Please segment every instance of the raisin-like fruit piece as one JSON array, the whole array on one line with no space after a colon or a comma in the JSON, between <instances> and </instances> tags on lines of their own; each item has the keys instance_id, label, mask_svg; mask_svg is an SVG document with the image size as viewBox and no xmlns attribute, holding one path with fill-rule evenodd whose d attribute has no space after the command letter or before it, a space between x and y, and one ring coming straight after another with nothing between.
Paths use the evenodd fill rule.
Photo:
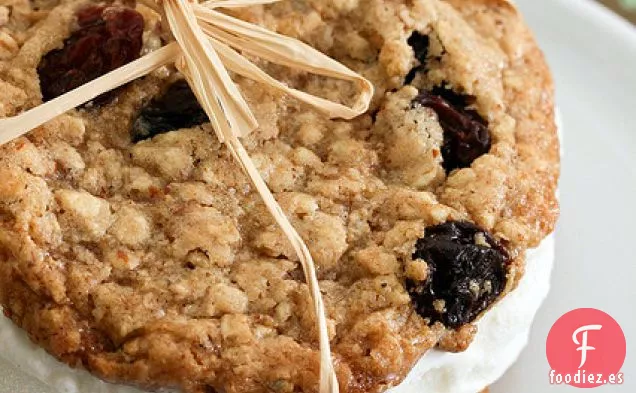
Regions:
<instances>
[{"instance_id":1,"label":"raisin-like fruit piece","mask_svg":"<svg viewBox=\"0 0 636 393\"><path fill-rule=\"evenodd\" d=\"M144 20L141 14L131 8L114 7L88 6L77 12L78 29L64 43L64 47L50 52L43 57L38 67L38 72L41 84L41 90L44 101L48 101L76 88L124 65L138 58L141 52L144 26ZM102 103L113 97L108 94L108 97L103 96L95 100Z\"/></svg>"},{"instance_id":2,"label":"raisin-like fruit piece","mask_svg":"<svg viewBox=\"0 0 636 393\"><path fill-rule=\"evenodd\" d=\"M420 64L412 69L410 71L405 78L405 84L410 84L415 78L418 73L422 71L426 66L427 59L429 48L430 40L428 36L422 34L415 30L408 39L407 42L410 45L414 52L415 57L419 62Z\"/></svg>"},{"instance_id":3,"label":"raisin-like fruit piece","mask_svg":"<svg viewBox=\"0 0 636 393\"><path fill-rule=\"evenodd\" d=\"M473 321L498 298L505 288L509 258L508 253L490 234L471 223L462 221L452 221L425 229L425 236L417 241L413 259L426 261L428 268L428 278L421 283L407 278L406 286L418 314L424 318L428 318L431 324L438 321L451 328L457 328Z\"/></svg>"},{"instance_id":4,"label":"raisin-like fruit piece","mask_svg":"<svg viewBox=\"0 0 636 393\"><path fill-rule=\"evenodd\" d=\"M180 80L170 85L166 91L160 96L154 99L147 105L143 107L133 124L131 138L135 142L150 138L161 133L184 128L189 128L209 122L208 116L199 104L195 95L188 84L185 80Z\"/></svg>"},{"instance_id":5,"label":"raisin-like fruit piece","mask_svg":"<svg viewBox=\"0 0 636 393\"><path fill-rule=\"evenodd\" d=\"M408 39L407 43L413 48L416 59L422 64L425 64L428 53L430 40L428 36L424 35L417 31L414 31Z\"/></svg>"},{"instance_id":6,"label":"raisin-like fruit piece","mask_svg":"<svg viewBox=\"0 0 636 393\"><path fill-rule=\"evenodd\" d=\"M444 131L444 137L442 149L443 165L448 173L455 169L469 167L475 159L489 152L492 144L487 122L474 110L469 107L475 103L475 96L461 95L443 87L437 87L429 92L421 92L413 102L414 106L419 105L433 109L438 116L440 124Z\"/></svg>"}]
</instances>

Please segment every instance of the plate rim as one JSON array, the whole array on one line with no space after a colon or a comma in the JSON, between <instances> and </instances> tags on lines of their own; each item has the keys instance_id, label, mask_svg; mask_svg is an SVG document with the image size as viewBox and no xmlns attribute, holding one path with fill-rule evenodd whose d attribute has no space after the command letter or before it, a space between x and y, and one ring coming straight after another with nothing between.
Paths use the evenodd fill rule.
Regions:
<instances>
[{"instance_id":1,"label":"plate rim","mask_svg":"<svg viewBox=\"0 0 636 393\"><path fill-rule=\"evenodd\" d=\"M587 20L594 20L602 23L610 27L610 32L623 37L636 47L636 26L626 19L596 0L549 0L544 2L548 4L551 2L559 3L576 13L581 17Z\"/></svg>"}]
</instances>

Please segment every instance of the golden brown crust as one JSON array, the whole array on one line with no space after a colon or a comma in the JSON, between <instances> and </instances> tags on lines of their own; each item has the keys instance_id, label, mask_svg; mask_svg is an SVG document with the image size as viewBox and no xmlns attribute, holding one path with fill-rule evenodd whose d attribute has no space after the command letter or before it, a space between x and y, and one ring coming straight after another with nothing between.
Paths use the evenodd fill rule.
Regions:
<instances>
[{"instance_id":1,"label":"golden brown crust","mask_svg":"<svg viewBox=\"0 0 636 393\"><path fill-rule=\"evenodd\" d=\"M516 8L507 0L478 0L472 1L450 0L449 2L464 16L473 29L485 36L496 40L501 51L506 54L508 64L503 72L504 84L504 98L508 113L515 121L515 153L513 168L516 172L513 182L506 185L505 200L500 203L507 208L501 210L494 227L507 239L527 247L536 247L545 236L553 231L559 210L555 194L559 173L559 144L554 117L553 82L542 52L536 45L531 34L522 22ZM479 203L473 203L461 196L467 208L484 209ZM480 224L488 225L484 220L477 220ZM474 188L478 188L484 184L477 183ZM497 26L495 33L491 26Z\"/></svg>"},{"instance_id":2,"label":"golden brown crust","mask_svg":"<svg viewBox=\"0 0 636 393\"><path fill-rule=\"evenodd\" d=\"M555 128L552 83L544 58L515 8L505 0L394 1L374 0L307 0L239 11L238 16L302 39L367 76L377 87L372 113L350 122L328 120L285 97L244 80L238 81L262 126L245 143L269 186L306 241L316 259L328 313L332 346L342 392L375 392L397 385L426 351L436 346L459 352L469 345L477 328L470 324L456 331L429 322L414 312L403 278L422 273L408 270L414 245L426 227L450 220L471 220L505 244L513 257L506 291L512 290L523 274L525 249L536 246L553 229L559 212L555 194L559 172L559 144ZM73 366L85 368L104 379L152 388L178 386L187 392L316 392L319 355L308 293L290 248L226 150L217 142L207 126L170 133L136 144L130 143L129 126L137 110L167 83L166 75L159 73L126 87L117 102L102 109L73 111L0 149L0 283L0 303L9 317L52 355ZM9 116L40 102L40 92L35 69L42 55L61 44L70 32L76 3L64 2L52 11L32 11L26 1L16 0L18 11L4 28L21 49L0 60L0 115ZM444 133L434 112L410 105L417 92L443 83L477 98L475 108L488 122L494 141L492 149L469 167L446 175L439 152ZM263 65L269 72L293 85L340 100L349 97L347 87ZM431 59L426 76L419 75L411 86L403 86L404 77L417 63L406 39L416 30L431 38Z\"/></svg>"}]
</instances>

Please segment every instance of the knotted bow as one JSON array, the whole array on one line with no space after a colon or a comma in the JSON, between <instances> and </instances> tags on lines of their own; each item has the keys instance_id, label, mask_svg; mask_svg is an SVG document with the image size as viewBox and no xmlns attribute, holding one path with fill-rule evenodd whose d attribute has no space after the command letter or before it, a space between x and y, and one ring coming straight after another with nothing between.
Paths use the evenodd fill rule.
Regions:
<instances>
[{"instance_id":1,"label":"knotted bow","mask_svg":"<svg viewBox=\"0 0 636 393\"><path fill-rule=\"evenodd\" d=\"M139 0L144 4L161 14L173 35L175 41L128 64L41 105L14 117L0 120L0 145L14 139L66 112L107 92L143 76L162 66L173 63L185 77L206 113L219 140L224 143L250 179L273 217L291 243L301 263L312 298L318 326L321 358L320 393L338 393L338 385L332 362L324 307L312 257L306 245L289 221L268 188L239 139L258 127L257 121L229 74L228 70L282 91L332 117L351 119L365 112L373 95L373 86L368 80L313 48L297 40L275 33L256 25L229 16L216 10L218 8L232 8L273 3L280 0L214 0L201 4L180 0ZM350 107L291 88L267 74L240 54L236 50L259 57L270 62L312 73L353 82L361 89L357 101Z\"/></svg>"}]
</instances>

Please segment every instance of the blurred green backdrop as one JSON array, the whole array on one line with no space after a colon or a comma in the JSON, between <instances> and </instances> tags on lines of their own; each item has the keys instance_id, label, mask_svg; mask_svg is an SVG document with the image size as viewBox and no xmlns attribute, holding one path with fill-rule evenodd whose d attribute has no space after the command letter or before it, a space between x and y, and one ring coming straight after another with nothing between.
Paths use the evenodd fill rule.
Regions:
<instances>
[{"instance_id":1,"label":"blurred green backdrop","mask_svg":"<svg viewBox=\"0 0 636 393\"><path fill-rule=\"evenodd\" d=\"M636 0L599 0L599 1L623 16L629 20L636 24Z\"/></svg>"},{"instance_id":2,"label":"blurred green backdrop","mask_svg":"<svg viewBox=\"0 0 636 393\"><path fill-rule=\"evenodd\" d=\"M630 8L636 8L636 0L622 0L621 2L625 7Z\"/></svg>"}]
</instances>

